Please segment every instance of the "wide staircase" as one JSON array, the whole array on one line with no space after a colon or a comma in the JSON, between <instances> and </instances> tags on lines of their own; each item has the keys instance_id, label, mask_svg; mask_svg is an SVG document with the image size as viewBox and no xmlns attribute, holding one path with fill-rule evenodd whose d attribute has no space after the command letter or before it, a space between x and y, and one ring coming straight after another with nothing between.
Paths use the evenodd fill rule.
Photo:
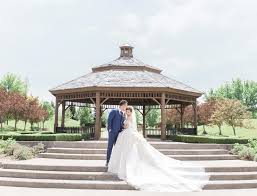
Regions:
<instances>
[{"instance_id":1,"label":"wide staircase","mask_svg":"<svg viewBox=\"0 0 257 196\"><path fill-rule=\"evenodd\" d=\"M115 175L108 173L105 165L106 141L82 141L80 142L56 142L37 158L31 160L7 162L2 164L0 170L0 186L32 187L39 188L59 188L82 189L102 189L125 190L133 190L133 187L129 186L126 182L119 180ZM210 176L210 180L204 189L242 189L257 188L257 163L248 161L237 160L237 157L229 153L230 145L210 144L191 144L171 142L153 141L149 142L162 153L172 158L185 161L193 161L205 167Z\"/></svg>"}]
</instances>

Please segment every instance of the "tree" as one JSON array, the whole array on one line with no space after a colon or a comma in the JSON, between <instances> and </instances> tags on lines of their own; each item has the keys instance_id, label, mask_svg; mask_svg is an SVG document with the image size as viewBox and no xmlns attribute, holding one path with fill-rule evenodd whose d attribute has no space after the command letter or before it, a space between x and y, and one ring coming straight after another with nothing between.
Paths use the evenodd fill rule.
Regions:
<instances>
[{"instance_id":1,"label":"tree","mask_svg":"<svg viewBox=\"0 0 257 196\"><path fill-rule=\"evenodd\" d=\"M5 91L0 89L0 116L1 132L3 129L3 123L5 122L9 109L9 102L8 95Z\"/></svg>"},{"instance_id":2,"label":"tree","mask_svg":"<svg viewBox=\"0 0 257 196\"><path fill-rule=\"evenodd\" d=\"M225 99L219 102L218 102L215 113L215 115L220 115L221 117L219 118L223 118L225 123L232 127L235 137L236 135L236 127L242 127L249 128L249 125L245 123L245 120L250 119L251 115L251 113L247 111L247 107L244 105L238 100L235 100Z\"/></svg>"},{"instance_id":3,"label":"tree","mask_svg":"<svg viewBox=\"0 0 257 196\"><path fill-rule=\"evenodd\" d=\"M188 128L190 124L192 126L194 123L194 114L192 105L189 106L187 106L184 111L183 120L185 124L185 126L186 124Z\"/></svg>"},{"instance_id":4,"label":"tree","mask_svg":"<svg viewBox=\"0 0 257 196\"><path fill-rule=\"evenodd\" d=\"M147 114L146 117L146 121L147 125L151 127L155 127L157 124L158 126L158 124L160 120L160 111L155 109L151 109Z\"/></svg>"},{"instance_id":5,"label":"tree","mask_svg":"<svg viewBox=\"0 0 257 196\"><path fill-rule=\"evenodd\" d=\"M207 101L207 102L199 104L197 107L198 113L198 124L203 126L204 132L203 130L203 134L207 134L205 127L207 125L211 123L211 121L210 120L215 108L215 101L214 101L210 99L210 100Z\"/></svg>"},{"instance_id":6,"label":"tree","mask_svg":"<svg viewBox=\"0 0 257 196\"><path fill-rule=\"evenodd\" d=\"M175 109L169 109L166 111L167 127L179 127L179 126L181 122L179 121L181 121L179 112Z\"/></svg>"},{"instance_id":7,"label":"tree","mask_svg":"<svg viewBox=\"0 0 257 196\"><path fill-rule=\"evenodd\" d=\"M210 123L211 125L215 125L218 126L219 130L219 135L222 135L222 131L221 128L224 122L224 118L222 114L219 109L216 109L220 107L221 104L222 106L222 101L224 100L220 99L218 100L216 100L215 104L215 108L213 113L210 119Z\"/></svg>"},{"instance_id":8,"label":"tree","mask_svg":"<svg viewBox=\"0 0 257 196\"><path fill-rule=\"evenodd\" d=\"M208 94L207 92L206 99L207 100L212 98L216 98L235 99L241 101L247 108L247 110L251 112L253 117L257 117L257 82L253 81L243 81L239 79L234 79L231 83L227 83L223 85L216 89L217 90L211 89Z\"/></svg>"},{"instance_id":9,"label":"tree","mask_svg":"<svg viewBox=\"0 0 257 196\"><path fill-rule=\"evenodd\" d=\"M75 113L77 113L76 108L75 106L70 106L69 108L71 115L71 119L76 120L78 120L77 114Z\"/></svg>"},{"instance_id":10,"label":"tree","mask_svg":"<svg viewBox=\"0 0 257 196\"><path fill-rule=\"evenodd\" d=\"M50 102L46 101L45 101L41 104L43 109L42 113L43 117L43 122L42 120L43 124L43 128L44 130L44 125L46 121L51 119L52 118L54 113L54 109L51 104Z\"/></svg>"},{"instance_id":11,"label":"tree","mask_svg":"<svg viewBox=\"0 0 257 196\"><path fill-rule=\"evenodd\" d=\"M16 92L12 92L10 93L9 94L10 103L9 106L9 111L8 111L10 115L14 120L15 121L15 125L14 129L16 132L17 128L17 122L23 118L23 115L25 110L26 100L25 96L22 95Z\"/></svg>"},{"instance_id":12,"label":"tree","mask_svg":"<svg viewBox=\"0 0 257 196\"><path fill-rule=\"evenodd\" d=\"M101 118L101 123L102 127L106 127L107 123L107 116L106 112L103 112Z\"/></svg>"},{"instance_id":13,"label":"tree","mask_svg":"<svg viewBox=\"0 0 257 196\"><path fill-rule=\"evenodd\" d=\"M87 107L82 107L84 108L80 108L79 111L79 115L80 125L83 125L90 124L94 122L94 118L92 114L91 108Z\"/></svg>"},{"instance_id":14,"label":"tree","mask_svg":"<svg viewBox=\"0 0 257 196\"><path fill-rule=\"evenodd\" d=\"M35 104L31 105L31 108L29 118L28 118L31 125L31 130L34 130L34 126L33 128L34 123L38 123L43 121L44 115L44 111L45 111L41 105L39 103L37 98L34 98L35 101L33 103Z\"/></svg>"},{"instance_id":15,"label":"tree","mask_svg":"<svg viewBox=\"0 0 257 196\"><path fill-rule=\"evenodd\" d=\"M5 91L9 93L10 92L17 92L22 94L26 94L28 87L27 83L21 80L20 77L14 74L10 73L9 73L5 75L0 82L0 87L5 90Z\"/></svg>"},{"instance_id":16,"label":"tree","mask_svg":"<svg viewBox=\"0 0 257 196\"><path fill-rule=\"evenodd\" d=\"M24 130L25 132L26 128L27 123L30 119L33 114L34 116L34 108L37 107L38 103L38 102L37 98L32 97L28 97L26 100L26 102L24 104L24 111L22 117L23 122L24 120Z\"/></svg>"}]
</instances>

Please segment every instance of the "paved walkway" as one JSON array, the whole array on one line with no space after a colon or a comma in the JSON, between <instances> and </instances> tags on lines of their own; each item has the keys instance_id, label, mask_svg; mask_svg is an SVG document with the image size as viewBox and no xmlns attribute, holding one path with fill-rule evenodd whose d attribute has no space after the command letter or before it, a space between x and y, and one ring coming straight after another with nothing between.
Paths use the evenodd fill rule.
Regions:
<instances>
[{"instance_id":1,"label":"paved walkway","mask_svg":"<svg viewBox=\"0 0 257 196\"><path fill-rule=\"evenodd\" d=\"M132 191L125 191L95 190L88 190L66 189L50 189L30 188L8 187L1 187L0 185L0 195L3 196L18 196L16 195L23 196L43 196L47 195L52 196L52 195L71 196L101 196L106 195L107 192L109 194L107 195L116 196L170 196L215 196L219 195L221 196L225 195L242 196L242 195L249 196L256 196L257 194L257 189L243 190L245 189L237 190L218 190L212 191L190 192L169 193L159 192L154 192Z\"/></svg>"}]
</instances>

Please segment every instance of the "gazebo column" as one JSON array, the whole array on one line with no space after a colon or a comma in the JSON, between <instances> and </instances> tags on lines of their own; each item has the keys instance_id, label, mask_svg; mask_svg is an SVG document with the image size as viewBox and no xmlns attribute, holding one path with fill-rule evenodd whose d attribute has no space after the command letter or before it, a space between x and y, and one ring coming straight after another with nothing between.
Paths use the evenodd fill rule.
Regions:
<instances>
[{"instance_id":1,"label":"gazebo column","mask_svg":"<svg viewBox=\"0 0 257 196\"><path fill-rule=\"evenodd\" d=\"M197 135L197 106L196 102L192 104L193 110L193 127L195 128L196 132Z\"/></svg>"},{"instance_id":2,"label":"gazebo column","mask_svg":"<svg viewBox=\"0 0 257 196\"><path fill-rule=\"evenodd\" d=\"M58 111L59 105L59 101L56 97L55 108L55 115L54 128L54 132L56 132L58 125Z\"/></svg>"},{"instance_id":3,"label":"gazebo column","mask_svg":"<svg viewBox=\"0 0 257 196\"><path fill-rule=\"evenodd\" d=\"M101 113L100 108L101 110L100 96L100 92L96 92L95 110L96 117L95 120L95 140L99 140L100 139L101 131Z\"/></svg>"},{"instance_id":4,"label":"gazebo column","mask_svg":"<svg viewBox=\"0 0 257 196\"><path fill-rule=\"evenodd\" d=\"M166 139L166 116L165 107L166 103L165 99L166 97L165 93L162 93L161 102L161 139L164 140Z\"/></svg>"},{"instance_id":5,"label":"gazebo column","mask_svg":"<svg viewBox=\"0 0 257 196\"><path fill-rule=\"evenodd\" d=\"M65 101L63 101L62 104L62 116L61 123L61 127L64 128L65 124Z\"/></svg>"},{"instance_id":6,"label":"gazebo column","mask_svg":"<svg viewBox=\"0 0 257 196\"><path fill-rule=\"evenodd\" d=\"M142 128L143 132L143 136L146 137L146 122L145 124L146 120L145 118L146 116L145 105L143 105L143 110L142 114L143 118L143 124Z\"/></svg>"},{"instance_id":7,"label":"gazebo column","mask_svg":"<svg viewBox=\"0 0 257 196\"><path fill-rule=\"evenodd\" d=\"M183 120L184 114L184 108L185 108L183 104L181 104L180 109L180 114L181 120L180 118L181 124L181 129L185 128L184 127L184 118Z\"/></svg>"}]
</instances>

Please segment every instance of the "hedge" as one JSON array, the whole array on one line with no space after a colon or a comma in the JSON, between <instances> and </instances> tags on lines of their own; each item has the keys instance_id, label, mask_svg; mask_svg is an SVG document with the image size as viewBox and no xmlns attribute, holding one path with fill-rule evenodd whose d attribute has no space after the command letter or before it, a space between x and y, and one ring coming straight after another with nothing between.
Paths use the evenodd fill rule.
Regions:
<instances>
[{"instance_id":1,"label":"hedge","mask_svg":"<svg viewBox=\"0 0 257 196\"><path fill-rule=\"evenodd\" d=\"M223 144L233 144L237 143L244 144L248 143L248 139L243 138L239 138L219 137L207 137L201 136L183 135L170 135L172 136L168 136L168 140L169 139L173 141L179 142L192 143L206 143Z\"/></svg>"},{"instance_id":2,"label":"hedge","mask_svg":"<svg viewBox=\"0 0 257 196\"><path fill-rule=\"evenodd\" d=\"M12 138L17 141L81 141L82 139L86 140L89 140L90 138L88 134L29 134L19 134L21 135L16 134L10 135L12 134L0 134L0 139L4 139L5 140L9 138Z\"/></svg>"}]
</instances>

